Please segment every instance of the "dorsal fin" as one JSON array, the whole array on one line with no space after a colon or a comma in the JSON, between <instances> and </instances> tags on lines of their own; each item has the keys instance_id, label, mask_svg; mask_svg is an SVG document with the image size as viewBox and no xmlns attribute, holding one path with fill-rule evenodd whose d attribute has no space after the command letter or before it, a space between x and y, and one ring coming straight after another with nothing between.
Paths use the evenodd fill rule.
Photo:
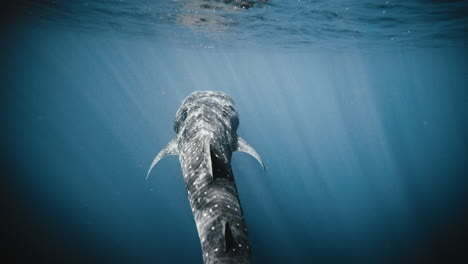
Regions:
<instances>
[{"instance_id":1,"label":"dorsal fin","mask_svg":"<svg viewBox=\"0 0 468 264\"><path fill-rule=\"evenodd\" d=\"M211 148L210 143L210 137L208 136L207 135L203 141L203 151L205 155L210 155L207 161L208 171L211 172L211 176L213 177L214 180L213 168L214 168L213 164Z\"/></svg>"},{"instance_id":2,"label":"dorsal fin","mask_svg":"<svg viewBox=\"0 0 468 264\"><path fill-rule=\"evenodd\" d=\"M226 178L229 177L231 170L230 164L226 161L222 159L220 153L216 154L216 150L211 145L210 141L210 137L207 137L206 141L205 142L205 153L209 154L209 160L208 165L211 172L212 179L214 180L222 178Z\"/></svg>"},{"instance_id":3,"label":"dorsal fin","mask_svg":"<svg viewBox=\"0 0 468 264\"><path fill-rule=\"evenodd\" d=\"M152 169L157 163L158 161L167 156L172 155L178 155L179 153L177 145L176 138L174 138L160 151L153 161L148 171L146 178L147 179Z\"/></svg>"},{"instance_id":4,"label":"dorsal fin","mask_svg":"<svg viewBox=\"0 0 468 264\"><path fill-rule=\"evenodd\" d=\"M239 136L238 135L238 140L237 149L235 150L249 154L255 158L260 164L265 171L265 169L264 164L260 156L255 150L254 148L247 143L244 139Z\"/></svg>"},{"instance_id":5,"label":"dorsal fin","mask_svg":"<svg viewBox=\"0 0 468 264\"><path fill-rule=\"evenodd\" d=\"M225 252L227 252L231 251L235 248L236 244L234 237L231 230L230 226L228 222L226 222L224 228L224 248Z\"/></svg>"},{"instance_id":6,"label":"dorsal fin","mask_svg":"<svg viewBox=\"0 0 468 264\"><path fill-rule=\"evenodd\" d=\"M221 178L222 176L220 171L222 167L220 163L222 162L216 157L214 152L210 145L209 150L210 154L211 170L213 180L218 179L216 178Z\"/></svg>"}]
</instances>

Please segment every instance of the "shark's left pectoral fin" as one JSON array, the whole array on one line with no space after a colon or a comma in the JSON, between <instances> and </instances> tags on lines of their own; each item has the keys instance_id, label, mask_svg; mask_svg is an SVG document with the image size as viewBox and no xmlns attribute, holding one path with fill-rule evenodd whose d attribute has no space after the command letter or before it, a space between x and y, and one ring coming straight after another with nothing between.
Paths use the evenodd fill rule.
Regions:
<instances>
[{"instance_id":1,"label":"shark's left pectoral fin","mask_svg":"<svg viewBox=\"0 0 468 264\"><path fill-rule=\"evenodd\" d=\"M177 145L176 138L173 138L167 145L167 146L162 149L155 158L152 163L148 171L146 178L147 179L152 169L157 163L158 161L167 156L174 155L178 155L179 153Z\"/></svg>"},{"instance_id":2,"label":"shark's left pectoral fin","mask_svg":"<svg viewBox=\"0 0 468 264\"><path fill-rule=\"evenodd\" d=\"M260 164L264 170L265 172L265 167L263 162L260 156L251 145L250 145L242 138L238 136L238 142L236 151L244 152L245 153L249 154L255 158Z\"/></svg>"}]
</instances>

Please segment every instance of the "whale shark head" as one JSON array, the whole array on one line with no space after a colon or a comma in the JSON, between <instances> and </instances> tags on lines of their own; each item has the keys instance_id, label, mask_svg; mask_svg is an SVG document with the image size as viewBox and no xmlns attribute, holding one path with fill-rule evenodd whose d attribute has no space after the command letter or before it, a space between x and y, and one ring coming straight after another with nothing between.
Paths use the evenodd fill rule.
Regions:
<instances>
[{"instance_id":1,"label":"whale shark head","mask_svg":"<svg viewBox=\"0 0 468 264\"><path fill-rule=\"evenodd\" d=\"M239 119L237 111L236 112L234 102L226 93L215 91L197 91L192 93L184 99L176 114L176 117L174 123L174 132L179 133L181 127L188 125L192 125L192 122L196 121L198 122L204 118L206 122L213 122L213 120L217 120L224 121L219 125L222 125L234 135L239 125Z\"/></svg>"},{"instance_id":2,"label":"whale shark head","mask_svg":"<svg viewBox=\"0 0 468 264\"><path fill-rule=\"evenodd\" d=\"M190 156L197 155L201 150L203 155L209 155L211 160L211 166L215 167L220 164L229 164L231 159L232 152L237 151L248 153L257 159L264 169L262 160L256 151L243 139L237 135L237 129L239 125L239 119L234 102L228 95L222 92L214 91L197 91L192 93L184 99L176 114L173 128L177 135L161 150L153 161L147 173L147 177L153 168L160 159L170 155L180 155L183 160L184 156L181 152L191 151ZM203 152L201 148L203 144Z\"/></svg>"}]
</instances>

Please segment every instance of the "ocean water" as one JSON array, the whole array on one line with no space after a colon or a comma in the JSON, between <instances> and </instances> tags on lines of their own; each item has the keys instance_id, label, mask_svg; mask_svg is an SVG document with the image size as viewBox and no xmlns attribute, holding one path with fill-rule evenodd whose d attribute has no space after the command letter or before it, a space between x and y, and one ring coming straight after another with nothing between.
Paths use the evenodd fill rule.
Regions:
<instances>
[{"instance_id":1,"label":"ocean water","mask_svg":"<svg viewBox=\"0 0 468 264\"><path fill-rule=\"evenodd\" d=\"M468 257L468 179L468 60L467 51L468 5L466 1L351 1L273 0L244 9L225 4L202 1L63 1L41 0L10 3L3 8L1 30L1 84L2 209L1 234L3 263L202 263L201 249L177 157L169 157L158 163L147 181L146 173L154 157L175 134L172 128L175 114L182 100L194 90L223 90L235 100L240 117L239 134L251 144L263 158L266 168L265 173L251 156L234 152L232 164L249 232L254 263L463 263Z\"/></svg>"}]
</instances>

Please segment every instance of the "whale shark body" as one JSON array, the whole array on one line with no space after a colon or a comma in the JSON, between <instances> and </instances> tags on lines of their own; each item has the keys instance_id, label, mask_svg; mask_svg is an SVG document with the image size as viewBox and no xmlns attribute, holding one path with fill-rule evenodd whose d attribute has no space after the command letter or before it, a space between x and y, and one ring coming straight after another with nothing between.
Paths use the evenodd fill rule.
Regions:
<instances>
[{"instance_id":1,"label":"whale shark body","mask_svg":"<svg viewBox=\"0 0 468 264\"><path fill-rule=\"evenodd\" d=\"M191 208L194 216L201 244L204 263L251 263L251 252L245 220L240 203L233 173L230 163L233 151L239 151L248 153L257 159L264 168L263 163L260 157L252 147L236 133L239 123L238 115L235 109L233 100L226 94L221 92L205 91L191 93L183 102L177 112L173 130L178 134L162 149L151 164L148 175L159 160L170 155L179 155L180 162Z\"/></svg>"}]
</instances>

